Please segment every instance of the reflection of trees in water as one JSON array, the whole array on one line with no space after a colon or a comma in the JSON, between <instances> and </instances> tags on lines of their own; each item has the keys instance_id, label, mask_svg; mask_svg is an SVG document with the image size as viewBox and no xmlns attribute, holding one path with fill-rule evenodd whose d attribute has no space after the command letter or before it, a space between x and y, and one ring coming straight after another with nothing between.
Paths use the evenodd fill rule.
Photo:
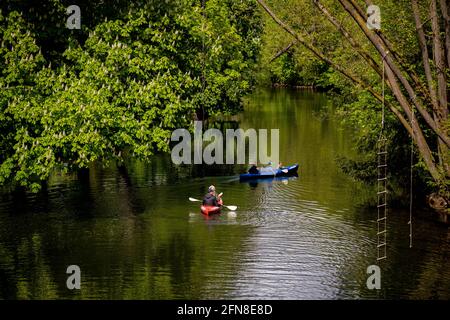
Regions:
<instances>
[{"instance_id":1,"label":"reflection of trees in water","mask_svg":"<svg viewBox=\"0 0 450 320\"><path fill-rule=\"evenodd\" d=\"M184 206L170 203L175 189L167 186L154 186L152 191L143 186L145 180L152 185L165 170L164 160L156 160L154 166L144 168L132 164L126 168L117 169L90 168L81 179L70 182L70 186L58 186L62 191L56 191L51 185L47 196L40 196L47 200L46 211L40 214L33 210L33 203L43 201L36 197L22 211L22 217L2 217L2 227L9 231L0 236L0 278L2 298L59 298L64 297L132 299L202 298L207 287L215 287L216 297L222 297L226 292L230 278L224 277L217 270L239 268L232 262L233 256L223 256L223 251L236 252L243 238L248 236L242 226L234 226L224 229L202 224L191 224L176 217L185 212ZM80 265L82 276L82 291L69 291L66 287L66 267L71 264ZM174 209L163 211L168 205L172 205Z\"/></svg>"},{"instance_id":2,"label":"reflection of trees in water","mask_svg":"<svg viewBox=\"0 0 450 320\"><path fill-rule=\"evenodd\" d=\"M404 225L403 231L395 232L388 230L389 234L388 244L391 243L388 272L385 281L389 284L402 289L402 296L413 299L450 299L450 271L448 267L448 258L450 255L450 251L448 238L449 232L447 228L436 228L435 222L431 220L425 220L426 213L415 212L415 216L417 223L414 224L413 235L413 247L409 248L408 230L406 224L408 212L397 212L395 216L391 216L391 229L396 228L402 231L402 225ZM433 233L434 235L432 240L429 235Z\"/></svg>"},{"instance_id":3,"label":"reflection of trees in water","mask_svg":"<svg viewBox=\"0 0 450 320\"><path fill-rule=\"evenodd\" d=\"M422 221L414 226L413 243L413 248L409 248L409 232L406 224L408 212L397 212L389 216L388 231L388 243L387 260L376 262L376 223L368 236L374 241L369 243L358 244L357 250L349 255L348 261L340 263L340 267L337 271L337 278L342 279L341 292L348 297L348 292L354 292L360 296L378 299L450 299L450 270L448 266L448 259L450 255L449 242L449 231L444 228L436 229L435 222L422 220L425 213L416 218ZM381 290L367 290L366 281L369 275L365 272L369 264L379 265L381 269ZM363 214L368 217L377 213L367 209ZM433 239L430 239L430 232L435 232ZM367 252L373 252L368 260Z\"/></svg>"},{"instance_id":4,"label":"reflection of trees in water","mask_svg":"<svg viewBox=\"0 0 450 320\"><path fill-rule=\"evenodd\" d=\"M15 297L17 290L17 286L12 286L11 284L16 282L13 280L14 276L14 257L13 253L4 246L2 242L0 242L0 297L3 299L7 299Z\"/></svg>"},{"instance_id":5,"label":"reflection of trees in water","mask_svg":"<svg viewBox=\"0 0 450 320\"><path fill-rule=\"evenodd\" d=\"M247 183L250 187L250 188L254 190L258 187L258 184L260 184L265 188L271 188L273 183L281 183L285 185L289 184L289 181L295 180L298 178L298 174L296 173L290 176L278 177L260 178L262 179L254 179L243 182L241 183Z\"/></svg>"},{"instance_id":6,"label":"reflection of trees in water","mask_svg":"<svg viewBox=\"0 0 450 320\"><path fill-rule=\"evenodd\" d=\"M242 250L252 233L253 227L237 223L224 226L220 218L205 221L201 215L191 224L187 213L199 207L185 203L187 196L201 197L209 184L231 180L230 176L222 179L211 175L235 175L219 167L185 166L174 167L168 154L151 157L148 164L128 159L124 168L103 168L94 166L77 177L58 177L44 191L35 195L24 193L1 195L0 231L0 297L13 298L21 297L132 298L188 298L224 298L228 295L242 266ZM336 151L348 152L345 133L335 134L331 121L325 131L322 124L309 117L312 107L301 103L284 111L289 102L288 95L271 94L277 104L263 99L259 107L250 104L241 125L268 127L280 119L287 122L280 136L297 137L283 142L285 158L283 162L294 159L300 163L300 179L284 188L275 181L261 183L253 190L242 184L237 184L226 193L232 200L231 192L249 197L249 211L264 205L271 206L265 200L276 195L286 195L291 203L287 210L295 211L300 201L317 203L326 208L327 212L345 220L337 232L347 239L376 239L375 226L366 231L367 221L372 221L376 213L370 208L357 208L357 204L373 192L365 186L349 183L336 173L336 164L329 157ZM450 275L446 268L449 252L448 230L427 222L422 230L415 224L415 248L408 249L406 217L396 210L390 217L388 270L382 272L382 284L389 287L387 294L396 297L433 297L448 298ZM335 261L337 278L342 284L341 292L346 295L370 296L365 287L367 262L374 243L357 243L351 248L326 247L342 254L344 259ZM70 292L65 286L66 277L65 270L69 264L78 264L82 271L82 290ZM238 122L220 124L220 129L231 128ZM346 222L355 234L346 236ZM239 215L243 218L245 207L241 205ZM192 179L203 175L208 178ZM325 254L318 249L317 255Z\"/></svg>"},{"instance_id":7,"label":"reflection of trees in water","mask_svg":"<svg viewBox=\"0 0 450 320\"><path fill-rule=\"evenodd\" d=\"M58 275L48 262L44 250L43 238L38 234L34 233L26 238L21 238L16 245L14 252L0 243L0 271L1 297L5 299L54 299L58 297L57 291L58 283L55 278Z\"/></svg>"}]
</instances>

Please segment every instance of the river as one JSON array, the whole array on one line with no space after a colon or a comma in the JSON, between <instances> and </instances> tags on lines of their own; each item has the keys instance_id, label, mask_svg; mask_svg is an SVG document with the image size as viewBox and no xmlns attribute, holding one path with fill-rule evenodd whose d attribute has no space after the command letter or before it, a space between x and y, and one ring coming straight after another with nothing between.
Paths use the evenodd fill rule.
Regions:
<instances>
[{"instance_id":1,"label":"river","mask_svg":"<svg viewBox=\"0 0 450 320\"><path fill-rule=\"evenodd\" d=\"M327 108L332 108L324 94L308 91L275 89L257 91L246 100L245 111L235 118L241 128L280 128L280 159L286 164L298 162L300 166L298 178L257 183L240 183L236 176L243 167L229 166L218 171L190 166L175 167L168 156L154 156L148 164L130 160L125 170L111 167L92 166L88 174L67 176L53 175L45 190L37 194L4 191L0 192L0 299L312 299L450 299L450 230L425 211L416 209L413 213L413 247L409 249L409 212L399 209L389 210L387 260L380 262L382 290L370 290L366 287L367 267L376 263L376 208L367 205L374 197L374 188L354 181L340 171L335 162L336 155L354 155L351 130L342 127ZM224 211L221 215L208 219L199 212L198 205L188 201L188 197L201 198L212 183L224 194L225 202L239 207L235 213ZM81 270L81 290L68 290L66 286L66 267L77 264Z\"/></svg>"}]
</instances>

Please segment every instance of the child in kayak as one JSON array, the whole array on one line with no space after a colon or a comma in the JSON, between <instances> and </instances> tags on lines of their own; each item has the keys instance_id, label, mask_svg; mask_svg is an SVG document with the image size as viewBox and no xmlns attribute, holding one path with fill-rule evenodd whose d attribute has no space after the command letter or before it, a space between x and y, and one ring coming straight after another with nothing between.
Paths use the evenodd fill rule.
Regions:
<instances>
[{"instance_id":1,"label":"child in kayak","mask_svg":"<svg viewBox=\"0 0 450 320\"><path fill-rule=\"evenodd\" d=\"M213 185L211 185L208 189L208 193L204 196L202 204L205 206L220 206L222 205L222 201L221 199L222 193L216 196L215 186Z\"/></svg>"}]
</instances>

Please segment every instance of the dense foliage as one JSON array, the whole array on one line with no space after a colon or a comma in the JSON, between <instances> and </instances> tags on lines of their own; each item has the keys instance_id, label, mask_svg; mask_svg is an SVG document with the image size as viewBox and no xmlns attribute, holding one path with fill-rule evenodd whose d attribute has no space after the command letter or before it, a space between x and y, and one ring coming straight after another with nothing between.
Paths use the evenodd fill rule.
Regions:
<instances>
[{"instance_id":1,"label":"dense foliage","mask_svg":"<svg viewBox=\"0 0 450 320\"><path fill-rule=\"evenodd\" d=\"M382 89L382 59L373 42L369 40L355 21L358 13L353 14L344 7L359 8L364 14L370 1L347 0L343 1L306 1L290 0L284 1L263 1L280 21L300 35L305 43L333 62L333 66L314 55L309 48L301 44L268 14L264 15L266 28L263 38L263 80L290 85L311 85L324 88L332 88L333 102L344 122L355 128L356 144L359 150L359 157L354 159L339 158L339 163L346 172L365 181L376 181L376 144L381 132L381 102L372 95L367 88L381 95ZM449 109L445 98L435 105L430 104L434 93L427 90L433 85L441 91L449 90L449 83L438 83L441 68L436 67L436 53L449 56L446 40L450 35L444 32L449 24L448 17L445 13L445 1L432 0L418 3L418 15L422 20L428 48L432 73L427 79L423 59L411 3L415 1L403 0L378 2L381 10L381 33L391 47L390 51L402 72L404 80L396 96L388 85L395 80L386 76L386 101L400 112L408 123L408 110L415 109L415 115L422 132L414 131L415 139L414 164L416 185L427 182L432 188L436 187L448 195L450 177L449 164L450 155L448 147L441 141L412 103L414 96L424 105L428 113L433 114L437 109L441 109L441 118L434 116L435 125L448 137L449 119L445 114ZM383 132L388 140L390 174L399 178L404 186L409 179L411 134L405 128L405 124L386 107L385 128ZM347 31L348 35L344 36L319 7L323 6L337 23ZM336 69L337 64L348 74L366 84L366 89ZM432 19L437 19L442 33L433 33ZM413 84L415 92L411 95L403 85L406 81ZM445 65L444 73L450 73L449 60ZM377 64L376 68L369 64L367 56ZM400 94L407 98L403 103L398 100ZM349 36L357 44L356 48L349 40ZM425 140L420 140L418 134L424 134ZM435 45L439 39L442 45ZM435 8L429 7L434 2ZM426 89L419 90L419 85Z\"/></svg>"},{"instance_id":2,"label":"dense foliage","mask_svg":"<svg viewBox=\"0 0 450 320\"><path fill-rule=\"evenodd\" d=\"M155 0L126 2L121 0L98 5L87 1L78 1L81 11L82 30L69 30L64 26L67 18L66 7L73 3L56 0L33 3L30 7L29 2L3 1L0 5L0 185L12 182L37 190L40 186L39 181L45 180L54 169L68 171L86 167L94 161L122 160L128 153L144 160L157 151L168 151L171 130L188 125L195 117L234 113L241 109L241 97L251 89L253 82L251 75L258 56L261 23L255 4L252 0L164 1Z\"/></svg>"}]
</instances>

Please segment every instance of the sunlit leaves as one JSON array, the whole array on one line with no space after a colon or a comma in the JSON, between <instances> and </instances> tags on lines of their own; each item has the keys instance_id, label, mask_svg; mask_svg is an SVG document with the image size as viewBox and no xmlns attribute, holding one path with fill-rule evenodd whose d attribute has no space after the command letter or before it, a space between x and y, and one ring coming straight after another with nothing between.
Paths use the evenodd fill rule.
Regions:
<instances>
[{"instance_id":1,"label":"sunlit leaves","mask_svg":"<svg viewBox=\"0 0 450 320\"><path fill-rule=\"evenodd\" d=\"M174 129L187 126L200 108L206 114L234 113L240 109L242 96L250 90L252 82L250 72L256 61L259 47L260 22L256 10L256 4L249 0L239 2L209 0L203 9L199 1L185 0L163 4L157 1L142 1L140 6L122 4L112 8L110 16L87 18L80 33L54 30L53 18L43 28L34 28L19 10L0 14L0 88L0 184L11 182L38 189L37 181L46 179L56 169L66 171L86 167L96 160L106 164L112 161L122 161L126 155L146 159L156 152L169 150L170 135ZM69 34L68 38L55 41L55 47L39 47L49 39L48 34ZM63 7L59 1L55 0L53 12L60 14ZM61 41L67 45L64 49L59 48Z\"/></svg>"}]
</instances>

